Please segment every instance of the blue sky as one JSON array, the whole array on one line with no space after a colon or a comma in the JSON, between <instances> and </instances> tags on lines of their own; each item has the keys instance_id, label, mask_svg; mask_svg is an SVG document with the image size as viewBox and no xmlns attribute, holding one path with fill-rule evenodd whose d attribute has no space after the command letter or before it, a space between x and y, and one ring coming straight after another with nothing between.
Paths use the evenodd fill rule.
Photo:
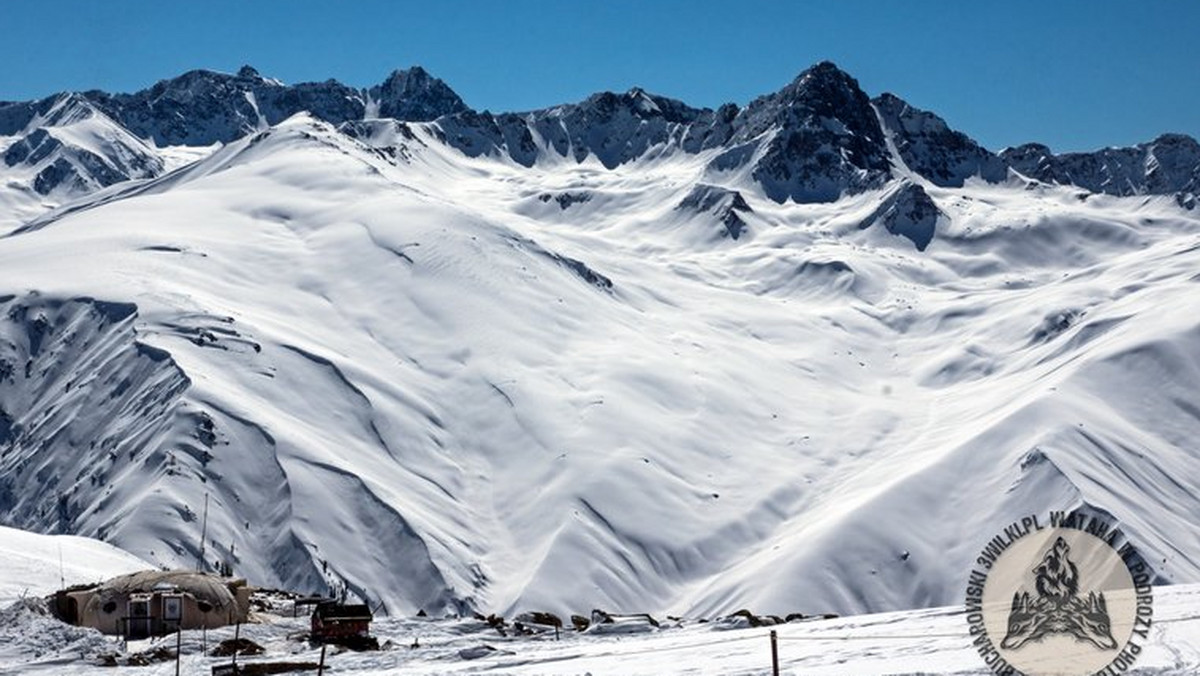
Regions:
<instances>
[{"instance_id":1,"label":"blue sky","mask_svg":"<svg viewBox=\"0 0 1200 676\"><path fill-rule=\"evenodd\" d=\"M334 78L359 87L380 82L392 69L418 64L449 83L474 109L523 110L578 100L598 90L628 90L632 85L710 108L730 100L739 104L781 87L812 63L830 58L857 78L870 95L891 91L920 107L930 109L992 149L1037 139L1060 151L1132 144L1171 130L1200 136L1200 1L1061 0L985 2L917 0L763 1L648 0L467 2L459 0L330 2L113 0L109 1L5 2L0 55L0 101L34 98L67 89L136 90L194 67L233 71L245 62L288 83Z\"/></svg>"}]
</instances>

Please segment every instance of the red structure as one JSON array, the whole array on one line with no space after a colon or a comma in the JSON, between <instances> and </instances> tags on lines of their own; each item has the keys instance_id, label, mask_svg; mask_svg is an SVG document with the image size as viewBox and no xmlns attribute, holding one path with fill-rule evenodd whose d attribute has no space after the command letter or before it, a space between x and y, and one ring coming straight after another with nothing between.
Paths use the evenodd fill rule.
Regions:
<instances>
[{"instance_id":1,"label":"red structure","mask_svg":"<svg viewBox=\"0 0 1200 676\"><path fill-rule=\"evenodd\" d=\"M367 605L346 605L333 602L325 602L317 605L311 617L311 639L316 642L341 644L353 647L360 645L366 646L374 642L369 633L369 626L372 619L372 615Z\"/></svg>"}]
</instances>

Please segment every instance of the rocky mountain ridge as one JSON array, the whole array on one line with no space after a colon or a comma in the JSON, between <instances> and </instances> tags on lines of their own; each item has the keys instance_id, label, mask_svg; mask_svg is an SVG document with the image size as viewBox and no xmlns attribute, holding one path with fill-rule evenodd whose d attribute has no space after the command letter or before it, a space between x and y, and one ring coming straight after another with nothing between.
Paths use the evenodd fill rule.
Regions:
<instances>
[{"instance_id":1,"label":"rocky mountain ridge","mask_svg":"<svg viewBox=\"0 0 1200 676\"><path fill-rule=\"evenodd\" d=\"M419 67L395 71L380 85L359 89L332 80L286 85L245 66L234 75L197 69L128 95L96 91L62 94L36 101L0 103L0 136L16 137L4 159L8 166L35 164L45 156L33 151L46 140L37 130L55 125L47 112L66 107L82 108L113 121L112 137L126 135L158 147L226 143L305 111L361 137L364 123L377 119L430 124L445 142L471 157L486 155L505 157L527 168L552 155L580 162L593 155L606 169L676 151L693 154L718 150L708 166L712 176L746 171L772 201L823 202L881 187L893 178L913 175L938 187L959 187L971 177L992 183L1005 180L1010 169L1039 182L1073 185L1092 192L1124 196L1143 194L1175 195L1182 206L1193 207L1200 188L1200 146L1192 138L1174 133L1135 147L1055 155L1044 145L1028 144L994 154L932 113L914 107L891 93L869 98L854 79L831 62L822 62L808 69L783 88L744 105L726 104L713 111L633 88L622 94L603 91L577 103L522 113L494 113L472 110L447 84ZM72 194L162 172L149 153L124 137L106 153L40 166L32 188L43 196L65 185ZM892 152L907 166L893 166Z\"/></svg>"}]
</instances>

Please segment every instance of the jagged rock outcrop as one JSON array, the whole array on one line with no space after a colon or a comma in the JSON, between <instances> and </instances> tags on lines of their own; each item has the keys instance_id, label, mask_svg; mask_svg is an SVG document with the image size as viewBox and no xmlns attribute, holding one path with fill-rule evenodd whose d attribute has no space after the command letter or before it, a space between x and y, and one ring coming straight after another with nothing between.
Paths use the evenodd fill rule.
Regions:
<instances>
[{"instance_id":1,"label":"jagged rock outcrop","mask_svg":"<svg viewBox=\"0 0 1200 676\"><path fill-rule=\"evenodd\" d=\"M1007 174L1007 166L1003 160L964 134L950 128L943 119L933 113L915 108L893 94L886 93L872 100L884 127L891 136L898 153L908 168L939 187L961 187L967 178L978 177L989 182L1003 181Z\"/></svg>"},{"instance_id":2,"label":"jagged rock outcrop","mask_svg":"<svg viewBox=\"0 0 1200 676\"><path fill-rule=\"evenodd\" d=\"M27 123L29 130L19 132L2 156L4 166L30 176L30 187L41 196L59 192L66 196L81 194L132 179L153 177L162 173L164 166L156 151L99 111L87 100L77 94L65 94L54 99L48 107L35 107L36 116Z\"/></svg>"},{"instance_id":3,"label":"jagged rock outcrop","mask_svg":"<svg viewBox=\"0 0 1200 676\"><path fill-rule=\"evenodd\" d=\"M729 134L714 133L736 108L724 108L719 111L692 108L676 100L653 95L635 88L623 94L604 92L596 94L581 102L527 113L497 115L467 111L441 119L438 123L446 142L470 156L497 153L507 155L522 165L530 166L537 161L540 152L549 152L581 162L593 155L608 169L643 157L653 150L681 149L688 153L719 145ZM534 141L535 136L543 141L541 148Z\"/></svg>"},{"instance_id":4,"label":"jagged rock outcrop","mask_svg":"<svg viewBox=\"0 0 1200 676\"><path fill-rule=\"evenodd\" d=\"M742 214L752 213L753 210L738 191L706 184L699 184L679 203L676 210L711 214L723 227L723 235L735 240L740 238L747 226Z\"/></svg>"},{"instance_id":5,"label":"jagged rock outcrop","mask_svg":"<svg viewBox=\"0 0 1200 676\"><path fill-rule=\"evenodd\" d=\"M883 185L891 175L884 135L870 101L854 79L827 61L810 68L779 92L757 99L743 110L730 103L715 110L697 108L635 88L621 94L604 91L580 102L522 114L496 114L465 111L437 120L445 141L470 156L490 154L506 155L522 165L532 166L543 151L582 162L592 155L608 168L669 151L693 153L726 147L709 168L717 173L747 169L775 201L822 202Z\"/></svg>"},{"instance_id":6,"label":"jagged rock outcrop","mask_svg":"<svg viewBox=\"0 0 1200 676\"><path fill-rule=\"evenodd\" d=\"M877 210L861 224L863 228L881 224L892 234L906 237L921 251L925 250L934 237L938 220L943 214L923 188L913 183L906 181L885 198Z\"/></svg>"},{"instance_id":7,"label":"jagged rock outcrop","mask_svg":"<svg viewBox=\"0 0 1200 676\"><path fill-rule=\"evenodd\" d=\"M443 82L418 67L393 72L381 85L363 91L332 80L288 85L260 75L254 68L245 65L235 75L197 69L131 94L113 94L93 90L77 95L137 136L162 146L225 143L279 122L303 110L334 124L376 116L415 121L430 121L440 116L469 110L463 101ZM0 134L12 134L25 127L48 105L45 101L0 104Z\"/></svg>"},{"instance_id":8,"label":"jagged rock outcrop","mask_svg":"<svg viewBox=\"0 0 1200 676\"><path fill-rule=\"evenodd\" d=\"M244 67L233 75L204 70L190 71L172 79L160 81L148 89L130 94L109 94L93 90L84 94L100 108L138 136L152 140L159 145L207 145L217 142L225 143L278 122L301 110L308 110L319 117L333 121L362 118L366 104L360 92L332 80L289 87L275 80L264 78L252 68Z\"/></svg>"},{"instance_id":9,"label":"jagged rock outcrop","mask_svg":"<svg viewBox=\"0 0 1200 676\"><path fill-rule=\"evenodd\" d=\"M396 70L380 85L369 89L369 99L378 105L378 117L410 121L429 121L445 115L468 111L468 107L456 93L443 81L432 76L421 67L417 66L407 70ZM314 112L318 117L329 120Z\"/></svg>"},{"instance_id":10,"label":"jagged rock outcrop","mask_svg":"<svg viewBox=\"0 0 1200 676\"><path fill-rule=\"evenodd\" d=\"M637 88L622 94L603 92L581 102L523 114L458 113L437 121L446 141L470 156L504 153L522 165L531 166L543 151L580 161L594 155L607 169L657 153L673 150L691 153L726 147L709 168L716 173L748 169L770 198L779 201L815 202L832 201L839 196L881 186L891 175L884 135L866 94L854 79L827 61L808 69L781 91L758 99L742 110L730 103L715 110L693 108L677 100L650 94ZM533 141L542 138L542 149Z\"/></svg>"},{"instance_id":11,"label":"jagged rock outcrop","mask_svg":"<svg viewBox=\"0 0 1200 676\"><path fill-rule=\"evenodd\" d=\"M890 166L883 133L869 99L854 79L830 62L822 62L805 71L781 91L755 100L733 121L732 150L717 161L717 168L732 168L743 155L737 145L762 138L762 147L751 175L762 185L767 196L776 201L827 202L835 200L844 193L854 193L881 186L890 178Z\"/></svg>"}]
</instances>

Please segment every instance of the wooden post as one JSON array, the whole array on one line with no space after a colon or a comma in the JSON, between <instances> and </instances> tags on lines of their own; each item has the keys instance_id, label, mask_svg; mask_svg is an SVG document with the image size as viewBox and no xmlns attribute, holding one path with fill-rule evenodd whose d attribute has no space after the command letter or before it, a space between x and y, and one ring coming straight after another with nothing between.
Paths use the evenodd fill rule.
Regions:
<instances>
[{"instance_id":1,"label":"wooden post","mask_svg":"<svg viewBox=\"0 0 1200 676\"><path fill-rule=\"evenodd\" d=\"M780 676L779 664L777 644L777 632L774 630L770 630L770 641L772 664L772 672L773 676Z\"/></svg>"},{"instance_id":2,"label":"wooden post","mask_svg":"<svg viewBox=\"0 0 1200 676\"><path fill-rule=\"evenodd\" d=\"M205 552L208 508L209 496L206 492L203 514L202 525L202 532L200 542L200 546L197 563L197 572L203 572L207 566L204 560Z\"/></svg>"},{"instance_id":3,"label":"wooden post","mask_svg":"<svg viewBox=\"0 0 1200 676\"><path fill-rule=\"evenodd\" d=\"M177 630L176 662L175 669L175 676L180 676L181 645L182 629L180 626Z\"/></svg>"},{"instance_id":4,"label":"wooden post","mask_svg":"<svg viewBox=\"0 0 1200 676\"><path fill-rule=\"evenodd\" d=\"M232 661L231 663L234 668L233 670L235 674L237 673L236 662L240 636L240 621L235 626L235 631L234 644L232 652Z\"/></svg>"},{"instance_id":5,"label":"wooden post","mask_svg":"<svg viewBox=\"0 0 1200 676\"><path fill-rule=\"evenodd\" d=\"M317 676L322 676L325 665L325 661L327 644L323 643L322 644L319 663L318 667Z\"/></svg>"}]
</instances>

